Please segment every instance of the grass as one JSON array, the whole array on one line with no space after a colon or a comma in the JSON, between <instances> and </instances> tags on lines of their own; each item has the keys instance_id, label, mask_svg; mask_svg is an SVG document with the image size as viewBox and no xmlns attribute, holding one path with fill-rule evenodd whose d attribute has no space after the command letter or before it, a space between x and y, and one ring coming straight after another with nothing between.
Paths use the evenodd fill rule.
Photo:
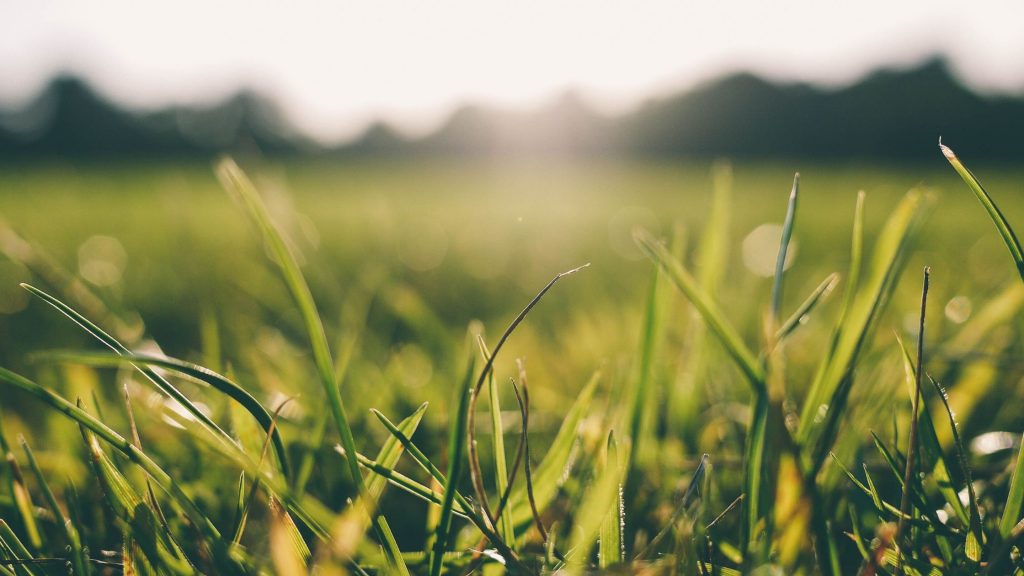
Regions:
<instances>
[{"instance_id":1,"label":"grass","mask_svg":"<svg viewBox=\"0 0 1024 576\"><path fill-rule=\"evenodd\" d=\"M6 275L27 285L3 296L8 315L0 325L3 397L0 574L93 573L251 574L362 573L432 574L620 571L696 574L1003 574L1020 572L1024 496L1018 399L1021 249L1011 226L1020 200L1009 193L998 205L951 150L942 148L954 171L871 169L805 166L802 180L771 166L520 165L513 168L411 164L397 170L311 165L246 172L228 159L215 168L236 207L215 200L204 172L185 167L172 179L157 172L43 170L0 174L14 188L56 198L65 181L92 191L160 182L176 192L141 198L95 197L106 209L55 211L11 200L0 235ZM1019 186L1021 173L992 168L996 191ZM926 264L933 270L926 301L911 272ZM763 222L780 222L773 242L746 235ZM120 239L81 244L71 239L95 234ZM327 191L332 181L359 193ZM623 186L638 190L624 206ZM901 343L916 342L916 358Z\"/></svg>"}]
</instances>

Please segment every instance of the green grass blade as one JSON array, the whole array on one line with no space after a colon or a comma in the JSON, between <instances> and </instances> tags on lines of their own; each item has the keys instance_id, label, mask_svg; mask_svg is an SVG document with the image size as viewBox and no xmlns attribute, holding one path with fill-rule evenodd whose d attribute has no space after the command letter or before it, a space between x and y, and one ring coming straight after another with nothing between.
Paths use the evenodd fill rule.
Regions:
<instances>
[{"instance_id":1,"label":"green grass blade","mask_svg":"<svg viewBox=\"0 0 1024 576\"><path fill-rule=\"evenodd\" d=\"M281 231L273 222L266 206L253 184L237 164L227 157L218 163L217 172L225 189L241 201L258 227L265 242L272 253L287 288L297 306L308 336L317 372L328 399L329 406L343 444L348 454L349 470L360 494L364 491L363 480L355 456L357 449L334 374L335 370L326 335L311 293L298 264Z\"/></svg>"},{"instance_id":2,"label":"green grass blade","mask_svg":"<svg viewBox=\"0 0 1024 576\"><path fill-rule=\"evenodd\" d=\"M386 468L393 469L404 451L404 447L397 437L391 435L378 452L376 459L376 463ZM424 414L428 404L424 403L413 412L413 413L398 424L397 428L405 437L411 437L415 432ZM376 501L382 496L388 480L380 475L367 479L367 490Z\"/></svg>"},{"instance_id":3,"label":"green grass blade","mask_svg":"<svg viewBox=\"0 0 1024 576\"><path fill-rule=\"evenodd\" d=\"M838 283L839 277L837 273L832 273L822 281L779 328L775 335L776 341L783 341L800 326L805 323L812 311L829 296Z\"/></svg>"},{"instance_id":4,"label":"green grass blade","mask_svg":"<svg viewBox=\"0 0 1024 576\"><path fill-rule=\"evenodd\" d=\"M569 547L573 554L568 559L567 570L570 575L581 574L588 563L590 554L603 522L609 513L614 512L618 505L621 479L621 474L616 466L608 465L598 472L584 493L577 507L578 512L575 520Z\"/></svg>"},{"instance_id":5,"label":"green grass blade","mask_svg":"<svg viewBox=\"0 0 1024 576\"><path fill-rule=\"evenodd\" d=\"M691 302L716 336L721 342L726 351L735 361L747 379L755 393L760 393L764 388L764 373L755 356L743 342L737 331L728 321L718 306L689 273L670 253L663 245L642 229L634 231L634 237L642 252L665 271L670 279Z\"/></svg>"},{"instance_id":6,"label":"green grass blade","mask_svg":"<svg viewBox=\"0 0 1024 576\"><path fill-rule=\"evenodd\" d=\"M1010 253L1021 279L1024 280L1024 251L1014 231L996 204L982 186L980 182L967 167L963 165L952 149L939 142L939 147L944 156L954 169L973 192L985 209Z\"/></svg>"},{"instance_id":7,"label":"green grass blade","mask_svg":"<svg viewBox=\"0 0 1024 576\"><path fill-rule=\"evenodd\" d=\"M788 250L794 228L799 189L799 172L795 175L789 198L780 241L780 246L777 258L771 296L771 316L774 325L780 316L783 291L783 278Z\"/></svg>"},{"instance_id":8,"label":"green grass blade","mask_svg":"<svg viewBox=\"0 0 1024 576\"><path fill-rule=\"evenodd\" d=\"M277 426L272 427L273 416L263 405L246 390L226 377L204 367L175 358L132 353L113 355L104 353L65 351L58 351L34 355L38 357L58 361L79 363L94 366L116 366L127 363L158 367L173 371L198 381L204 382L227 396L239 404L258 422L265 432L271 432L271 439L279 462L286 478L290 478L289 473L286 447Z\"/></svg>"},{"instance_id":9,"label":"green grass blade","mask_svg":"<svg viewBox=\"0 0 1024 576\"><path fill-rule=\"evenodd\" d=\"M659 341L661 308L660 288L662 272L660 267L655 266L652 270L648 288L642 326L639 359L635 386L631 387L633 393L629 400L629 405L627 430L631 447L628 468L631 473L636 464L636 459L642 452L646 453L654 438L646 438L651 432L653 409L656 392L652 386L655 357Z\"/></svg>"},{"instance_id":10,"label":"green grass blade","mask_svg":"<svg viewBox=\"0 0 1024 576\"><path fill-rule=\"evenodd\" d=\"M2 419L0 419L0 449L9 469L7 476L7 486L10 492L14 507L23 526L30 543L34 548L39 549L42 545L42 536L34 512L34 506L22 474L21 469L7 440L3 425Z\"/></svg>"},{"instance_id":11,"label":"green grass blade","mask_svg":"<svg viewBox=\"0 0 1024 576\"><path fill-rule=\"evenodd\" d=\"M1024 508L1024 439L1018 454L1005 505L999 523L999 532L1005 539L1012 533L1014 528L1021 519Z\"/></svg>"},{"instance_id":12,"label":"green grass blade","mask_svg":"<svg viewBox=\"0 0 1024 576\"><path fill-rule=\"evenodd\" d=\"M929 472L928 477L936 483L939 491L961 522L966 525L969 523L969 515L960 498L945 459L931 415L927 410L922 410L919 415L918 426L918 435L921 467ZM896 338L901 350L906 385L912 394L916 388L917 370L909 350L905 346L902 339Z\"/></svg>"},{"instance_id":13,"label":"green grass blade","mask_svg":"<svg viewBox=\"0 0 1024 576\"><path fill-rule=\"evenodd\" d=\"M33 557L31 553L21 541L10 527L5 520L0 519L0 542L11 560L16 562L14 568L14 572L19 576L44 576L41 572L37 570L32 566L31 561Z\"/></svg>"},{"instance_id":14,"label":"green grass blade","mask_svg":"<svg viewBox=\"0 0 1024 576\"><path fill-rule=\"evenodd\" d=\"M308 336L317 372L328 399L328 403L346 453L350 472L358 494L362 497L365 493L364 481L356 458L357 450L354 437L335 376L335 369L324 328L308 285L282 231L275 225L265 204L253 184L237 164L231 158L223 158L217 164L217 173L225 189L241 201L258 227L264 240L274 257L274 261L298 309ZM386 541L386 531L375 527L387 523L381 516L374 523L376 533L379 540ZM389 557L393 568L405 567L401 557ZM367 509L375 509L375 503L370 502Z\"/></svg>"},{"instance_id":15,"label":"green grass blade","mask_svg":"<svg viewBox=\"0 0 1024 576\"><path fill-rule=\"evenodd\" d=\"M99 341L108 347L116 354L123 356L132 354L128 348L66 304L49 294L30 285L22 284L21 286L66 316ZM225 432L182 393L168 381L151 369L144 366L132 365L162 392L180 404L192 416L213 433L228 442L233 444L231 437Z\"/></svg>"},{"instance_id":16,"label":"green grass blade","mask_svg":"<svg viewBox=\"0 0 1024 576\"><path fill-rule=\"evenodd\" d=\"M501 418L501 408L498 388L492 370L488 376L488 392L494 455L496 492L500 495L506 492L509 478L504 439L504 429ZM503 510L498 521L499 533L514 550L515 547L515 534L511 516L508 512ZM490 354L482 335L478 334L477 338L479 347L486 363L490 358Z\"/></svg>"},{"instance_id":17,"label":"green grass blade","mask_svg":"<svg viewBox=\"0 0 1024 576\"><path fill-rule=\"evenodd\" d=\"M843 413L853 380L853 374L860 354L868 342L873 329L890 298L902 270L910 240L922 222L924 200L919 192L911 191L900 203L890 215L876 244L870 263L870 273L863 288L857 291L850 305L849 314L842 319L842 328L837 330L837 336L832 348L822 361L803 408L796 436L799 443L811 449L805 455L810 473L815 474L824 462L837 432L839 419Z\"/></svg>"},{"instance_id":18,"label":"green grass blade","mask_svg":"<svg viewBox=\"0 0 1024 576\"><path fill-rule=\"evenodd\" d=\"M29 466L33 472L42 491L48 506L56 521L61 525L71 551L71 564L75 574L86 576L90 573L88 558L83 548L78 530L67 516L62 511L44 475L39 467L32 450L24 438L19 438L22 447L26 455Z\"/></svg>"},{"instance_id":19,"label":"green grass blade","mask_svg":"<svg viewBox=\"0 0 1024 576\"><path fill-rule=\"evenodd\" d=\"M716 294L729 262L730 223L733 179L731 164L720 160L712 168L712 188L711 203L705 227L699 241L695 272L697 282L707 294ZM707 344L707 328L701 320L699 311L690 303L688 307L687 322L683 345L687 361L681 364L674 386L669 391L668 425L673 429L684 430L698 420L700 407L704 404L706 392L703 377L710 364L709 348ZM682 241L682 231L677 231L676 236ZM673 252L682 256L684 251Z\"/></svg>"},{"instance_id":20,"label":"green grass blade","mask_svg":"<svg viewBox=\"0 0 1024 576\"><path fill-rule=\"evenodd\" d=\"M427 486L373 460L359 453L357 457L361 467L384 479L391 484L409 494L429 503L440 505L443 500L443 495L432 490ZM469 518L460 500L460 496L456 497L454 514L464 518ZM339 445L334 448L342 457L346 456L343 448Z\"/></svg>"},{"instance_id":21,"label":"green grass blade","mask_svg":"<svg viewBox=\"0 0 1024 576\"><path fill-rule=\"evenodd\" d=\"M625 526L625 504L623 498L623 485L625 481L625 463L620 456L621 451L617 444L613 434L609 434L608 440L606 445L604 466L614 468L619 475L619 485L614 505L602 521L599 534L599 567L603 569L624 562L625 556L624 530Z\"/></svg>"},{"instance_id":22,"label":"green grass blade","mask_svg":"<svg viewBox=\"0 0 1024 576\"><path fill-rule=\"evenodd\" d=\"M449 540L458 481L464 468L465 439L469 416L468 412L474 372L474 357L471 353L463 379L458 388L456 411L449 431L448 454L449 460L441 511L441 518L437 528L437 534L430 561L430 576L439 576L443 566L444 553Z\"/></svg>"},{"instance_id":23,"label":"green grass blade","mask_svg":"<svg viewBox=\"0 0 1024 576\"><path fill-rule=\"evenodd\" d=\"M954 444L959 464L964 475L964 480L968 493L968 507L970 515L968 525L969 532L965 544L965 552L971 561L977 563L981 561L981 545L985 542L982 528L980 510L970 468L967 459L967 453L960 436L958 423L949 403L947 393L940 383L928 376L929 380L935 387L947 416L954 440Z\"/></svg>"}]
</instances>

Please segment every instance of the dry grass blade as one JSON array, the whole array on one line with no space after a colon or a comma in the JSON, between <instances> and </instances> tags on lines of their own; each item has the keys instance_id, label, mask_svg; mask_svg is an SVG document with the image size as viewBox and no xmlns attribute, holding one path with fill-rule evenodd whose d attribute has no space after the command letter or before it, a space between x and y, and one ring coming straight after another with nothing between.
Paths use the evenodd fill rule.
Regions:
<instances>
[{"instance_id":1,"label":"dry grass blade","mask_svg":"<svg viewBox=\"0 0 1024 576\"><path fill-rule=\"evenodd\" d=\"M483 512L485 520L490 522L489 529L494 529L495 517L491 511L481 472L478 454L474 437L476 404L483 386L493 369L494 362L498 354L507 340L532 309L543 297L561 278L575 273L589 266L589 263L555 275L549 283L543 287L513 320L500 337L493 351L488 358L475 384L471 389L468 409L467 442L469 449L469 468L476 498Z\"/></svg>"}]
</instances>

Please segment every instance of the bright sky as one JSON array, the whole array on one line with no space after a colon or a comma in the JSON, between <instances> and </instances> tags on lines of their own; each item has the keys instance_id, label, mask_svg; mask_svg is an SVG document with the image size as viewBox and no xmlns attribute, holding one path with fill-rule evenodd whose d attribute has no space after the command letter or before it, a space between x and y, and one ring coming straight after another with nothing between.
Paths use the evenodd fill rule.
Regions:
<instances>
[{"instance_id":1,"label":"bright sky","mask_svg":"<svg viewBox=\"0 0 1024 576\"><path fill-rule=\"evenodd\" d=\"M574 87L600 109L611 112L626 110L648 97L673 92L727 71L750 69L775 78L838 84L851 81L877 66L907 66L935 53L947 53L960 75L983 90L1024 92L1024 2L994 2L786 0L747 2L681 0L659 1L554 0L480 1L293 1L178 0L163 3L65 0L40 1L0 0L0 102L25 102L57 71L69 70L89 78L102 93L133 106L151 108L170 103L209 102L247 85L274 98L298 128L327 141L352 136L374 118L384 118L410 134L432 129L455 105L468 101L518 107L536 106Z\"/></svg>"}]
</instances>

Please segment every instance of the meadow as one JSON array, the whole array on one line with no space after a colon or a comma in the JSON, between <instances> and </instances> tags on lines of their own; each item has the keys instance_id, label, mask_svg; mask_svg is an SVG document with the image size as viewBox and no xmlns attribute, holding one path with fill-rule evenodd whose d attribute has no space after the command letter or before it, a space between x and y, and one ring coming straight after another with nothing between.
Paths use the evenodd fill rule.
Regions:
<instances>
[{"instance_id":1,"label":"meadow","mask_svg":"<svg viewBox=\"0 0 1024 576\"><path fill-rule=\"evenodd\" d=\"M0 367L4 465L0 493L0 573L353 573L580 572L601 569L654 573L1001 574L1019 571L1024 472L1015 476L1021 429L1020 319L1024 288L1001 236L975 195L937 151L934 164L916 165L531 160L265 161L147 165L6 165L0 171ZM1010 223L1024 223L1024 170L972 161L970 151L960 150ZM931 267L922 372L917 357L924 266ZM795 171L800 171L799 202L787 208ZM911 429L916 474L904 475ZM785 265L779 275L780 236L790 232ZM917 384L923 389L917 427L911 424Z\"/></svg>"}]
</instances>

